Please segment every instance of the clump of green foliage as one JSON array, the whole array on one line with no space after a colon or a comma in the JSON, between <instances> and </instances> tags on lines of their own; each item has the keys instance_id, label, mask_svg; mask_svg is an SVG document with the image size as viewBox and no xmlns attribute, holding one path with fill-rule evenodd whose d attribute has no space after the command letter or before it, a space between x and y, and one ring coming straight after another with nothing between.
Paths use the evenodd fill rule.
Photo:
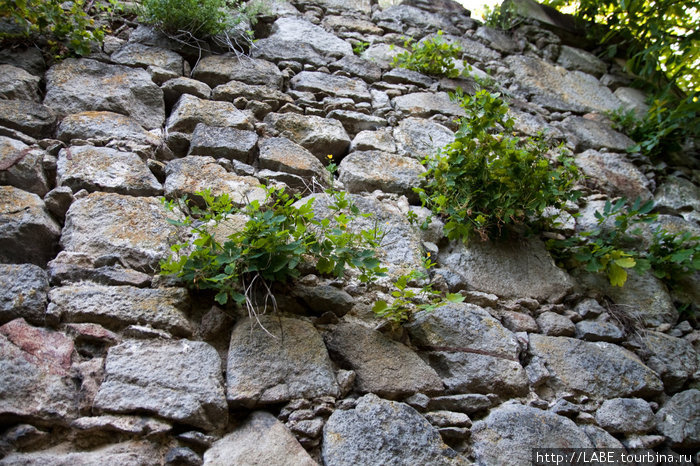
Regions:
<instances>
[{"instance_id":1,"label":"clump of green foliage","mask_svg":"<svg viewBox=\"0 0 700 466\"><path fill-rule=\"evenodd\" d=\"M517 15L517 12L513 4L509 2L504 2L501 4L496 6L490 7L487 5L484 6L483 18L486 25L493 28L504 30L508 30L512 29L522 22L522 18Z\"/></svg>"},{"instance_id":2,"label":"clump of green foliage","mask_svg":"<svg viewBox=\"0 0 700 466\"><path fill-rule=\"evenodd\" d=\"M455 78L459 76L460 72L455 65L455 60L461 57L462 48L457 44L448 42L442 38L442 31L438 31L437 36L430 39L419 42L415 42L411 39L407 39L404 43L404 47L411 49L397 55L393 58L392 66L404 68L430 75L437 76L446 76L451 78Z\"/></svg>"},{"instance_id":3,"label":"clump of green foliage","mask_svg":"<svg viewBox=\"0 0 700 466\"><path fill-rule=\"evenodd\" d=\"M3 0L0 4L0 18L10 19L16 29L17 33L4 33L0 39L7 40L22 40L39 41L44 40L55 55L63 56L68 54L85 55L89 54L94 43L102 43L105 32L103 28L97 26L95 21L86 10L88 6L84 0L75 0L71 2L65 2L58 0ZM119 5L111 1L109 5L103 5L103 9L108 10Z\"/></svg>"},{"instance_id":4,"label":"clump of green foliage","mask_svg":"<svg viewBox=\"0 0 700 466\"><path fill-rule=\"evenodd\" d=\"M532 218L537 218L549 206L560 207L568 200L574 200L579 194L571 189L579 173L571 158L560 154L555 165L546 156L550 148L542 138L519 138L514 136L512 119L506 118L508 107L499 94L481 90L473 96L458 93L453 97L460 100L467 116L460 118L460 126L455 135L455 141L444 148L435 156L427 157L423 162L427 167L425 188L418 189L423 204L446 221L444 230L448 239L460 239L466 242L476 234L482 239L499 236L504 227L523 223Z\"/></svg>"},{"instance_id":5,"label":"clump of green foliage","mask_svg":"<svg viewBox=\"0 0 700 466\"><path fill-rule=\"evenodd\" d=\"M356 42L352 49L354 54L356 55L360 55L369 47L370 43L362 41L357 41L359 42Z\"/></svg>"}]
</instances>

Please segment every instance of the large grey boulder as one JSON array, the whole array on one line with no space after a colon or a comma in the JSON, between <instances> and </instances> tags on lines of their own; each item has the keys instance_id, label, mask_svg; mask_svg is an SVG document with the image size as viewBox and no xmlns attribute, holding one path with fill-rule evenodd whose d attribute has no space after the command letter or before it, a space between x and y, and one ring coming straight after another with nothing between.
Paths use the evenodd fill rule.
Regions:
<instances>
[{"instance_id":1,"label":"large grey boulder","mask_svg":"<svg viewBox=\"0 0 700 466\"><path fill-rule=\"evenodd\" d=\"M44 202L35 194L26 192L11 186L0 186L0 263L30 263L43 266L53 257L61 231L59 224L48 214Z\"/></svg>"},{"instance_id":2,"label":"large grey boulder","mask_svg":"<svg viewBox=\"0 0 700 466\"><path fill-rule=\"evenodd\" d=\"M310 92L317 94L326 95L343 98L350 98L357 102L368 102L372 100L368 89L366 85L363 81L336 75L331 75L326 73L307 71L303 71L293 77L290 81L291 87L296 90Z\"/></svg>"},{"instance_id":3,"label":"large grey boulder","mask_svg":"<svg viewBox=\"0 0 700 466\"><path fill-rule=\"evenodd\" d=\"M39 325L43 324L48 299L49 283L47 273L41 268L32 264L0 264L0 325L16 318L22 318L31 323Z\"/></svg>"},{"instance_id":4,"label":"large grey boulder","mask_svg":"<svg viewBox=\"0 0 700 466\"><path fill-rule=\"evenodd\" d=\"M448 33L457 33L459 32L452 23L447 15L433 13L408 5L394 5L382 10L378 10L372 15L372 19L380 26L393 32L405 32L410 26L422 31L429 31L442 30Z\"/></svg>"},{"instance_id":5,"label":"large grey boulder","mask_svg":"<svg viewBox=\"0 0 700 466\"><path fill-rule=\"evenodd\" d=\"M426 157L435 155L439 149L454 141L454 133L444 126L436 122L419 118L414 118L410 117L401 120L397 126L393 129L393 135L396 142L399 153L421 160Z\"/></svg>"},{"instance_id":6,"label":"large grey boulder","mask_svg":"<svg viewBox=\"0 0 700 466\"><path fill-rule=\"evenodd\" d=\"M150 76L145 70L131 68L126 66L105 64L91 59L67 59L51 67L46 75L47 93L43 103L63 115L91 110L105 110L130 116L148 130L162 126L165 116L162 90L151 80Z\"/></svg>"},{"instance_id":7,"label":"large grey boulder","mask_svg":"<svg viewBox=\"0 0 700 466\"><path fill-rule=\"evenodd\" d=\"M39 101L39 84L41 80L39 77L29 73L23 69L9 64L0 64L0 99L7 100L16 100Z\"/></svg>"},{"instance_id":8,"label":"large grey boulder","mask_svg":"<svg viewBox=\"0 0 700 466\"><path fill-rule=\"evenodd\" d=\"M515 335L505 328L485 310L473 304L456 303L442 306L431 312L419 312L413 321L406 326L412 341L423 353L424 357L440 375L448 391L460 393L495 393L503 395L524 395L527 391L527 378L524 370L518 361L519 346Z\"/></svg>"},{"instance_id":9,"label":"large grey boulder","mask_svg":"<svg viewBox=\"0 0 700 466\"><path fill-rule=\"evenodd\" d=\"M216 350L205 342L182 340L129 340L109 349L105 364L105 378L94 401L94 408L100 411L118 413L152 412L166 419L207 430L224 427L228 420L228 411L224 390L220 359Z\"/></svg>"},{"instance_id":10,"label":"large grey boulder","mask_svg":"<svg viewBox=\"0 0 700 466\"><path fill-rule=\"evenodd\" d=\"M0 136L0 183L14 186L20 189L31 192L42 197L49 191L49 182L43 168L43 160L46 153L40 149L36 147L29 146L20 141L10 138L4 136Z\"/></svg>"},{"instance_id":11,"label":"large grey boulder","mask_svg":"<svg viewBox=\"0 0 700 466\"><path fill-rule=\"evenodd\" d=\"M392 67L393 59L395 56L408 51L401 47L394 47L393 45L382 43L376 43L371 45L360 55L362 59L366 60L378 66L383 69L388 69Z\"/></svg>"},{"instance_id":12,"label":"large grey boulder","mask_svg":"<svg viewBox=\"0 0 700 466\"><path fill-rule=\"evenodd\" d=\"M74 202L67 213L61 243L64 251L84 253L95 259L118 262L127 267L140 271L152 273L158 269L158 263L170 253L169 244L174 242L178 231L176 227L168 223L167 219L176 215L167 212L157 198L136 197L110 193L95 192Z\"/></svg>"},{"instance_id":13,"label":"large grey boulder","mask_svg":"<svg viewBox=\"0 0 700 466\"><path fill-rule=\"evenodd\" d=\"M543 360L553 379L551 383L556 389L574 391L598 398L641 396L652 396L663 391L663 385L655 372L641 362L637 356L617 345L601 342L591 343L567 337L553 337L531 334L529 344L530 354Z\"/></svg>"},{"instance_id":14,"label":"large grey boulder","mask_svg":"<svg viewBox=\"0 0 700 466\"><path fill-rule=\"evenodd\" d=\"M380 66L369 60L353 55L347 55L327 65L331 71L337 71L341 70L353 76L356 76L364 80L368 83L373 83L380 80L382 77L382 70Z\"/></svg>"},{"instance_id":15,"label":"large grey boulder","mask_svg":"<svg viewBox=\"0 0 700 466\"><path fill-rule=\"evenodd\" d=\"M312 185L311 180L315 180L320 183L324 184L328 182L329 174L317 157L316 157L303 147L286 138L269 138L262 140L259 144L259 160L260 168L290 173L300 176L308 181L310 186Z\"/></svg>"},{"instance_id":16,"label":"large grey boulder","mask_svg":"<svg viewBox=\"0 0 700 466\"><path fill-rule=\"evenodd\" d=\"M70 451L70 445L62 444L47 450L24 453L14 452L2 459L2 466L23 466L35 464L50 464L56 466L85 466L98 464L104 466L158 466L162 464L162 454L157 444L140 441L128 441L115 444L111 444L87 451Z\"/></svg>"},{"instance_id":17,"label":"large grey boulder","mask_svg":"<svg viewBox=\"0 0 700 466\"><path fill-rule=\"evenodd\" d=\"M593 54L584 50L576 48L566 45L562 45L557 60L557 64L571 71L581 71L592 75L599 78L607 71L607 64Z\"/></svg>"},{"instance_id":18,"label":"large grey boulder","mask_svg":"<svg viewBox=\"0 0 700 466\"><path fill-rule=\"evenodd\" d=\"M371 393L360 398L355 408L350 410L336 410L330 417L323 429L322 458L324 464L328 466L371 464L396 466L410 464L456 465L468 463L443 443L437 430L430 423L411 407L403 403L383 400Z\"/></svg>"},{"instance_id":19,"label":"large grey boulder","mask_svg":"<svg viewBox=\"0 0 700 466\"><path fill-rule=\"evenodd\" d=\"M258 40L257 46L264 49L269 42L276 45L280 43L298 47L302 47L305 43L315 52L323 56L339 57L352 54L352 47L349 42L343 40L306 20L301 18L285 17L276 20L272 27L272 34L266 39Z\"/></svg>"},{"instance_id":20,"label":"large grey boulder","mask_svg":"<svg viewBox=\"0 0 700 466\"><path fill-rule=\"evenodd\" d=\"M663 209L667 209L673 212L677 211L682 216L689 222L696 222L700 221L700 187L688 180L679 177L669 176L658 187L655 194L655 205L659 210Z\"/></svg>"},{"instance_id":21,"label":"large grey boulder","mask_svg":"<svg viewBox=\"0 0 700 466\"><path fill-rule=\"evenodd\" d=\"M657 413L658 430L668 439L672 446L684 448L696 448L700 447L700 390L692 389L674 395Z\"/></svg>"},{"instance_id":22,"label":"large grey boulder","mask_svg":"<svg viewBox=\"0 0 700 466\"><path fill-rule=\"evenodd\" d=\"M540 239L531 238L525 241L505 243L472 241L467 246L460 242L439 255L439 263L450 272L448 283L452 289L464 289L481 291L494 294L504 298L533 298L539 301L559 301L573 289L573 281L566 272L556 266Z\"/></svg>"},{"instance_id":23,"label":"large grey boulder","mask_svg":"<svg viewBox=\"0 0 700 466\"><path fill-rule=\"evenodd\" d=\"M343 323L324 334L324 339L331 354L343 363L345 367L355 371L357 389L363 393L373 393L392 399L417 393L435 393L443 390L442 382L437 373L405 345L389 339L380 333L359 324Z\"/></svg>"},{"instance_id":24,"label":"large grey boulder","mask_svg":"<svg viewBox=\"0 0 700 466\"><path fill-rule=\"evenodd\" d=\"M253 127L250 115L238 109L230 102L203 100L188 94L184 94L175 105L166 123L166 130L170 132L176 132L191 133L199 123L210 126L229 127L245 130L251 130Z\"/></svg>"},{"instance_id":25,"label":"large grey boulder","mask_svg":"<svg viewBox=\"0 0 700 466\"><path fill-rule=\"evenodd\" d=\"M604 401L595 414L596 422L610 433L644 433L653 429L656 424L655 416L649 404L645 400L638 398L615 398Z\"/></svg>"},{"instance_id":26,"label":"large grey boulder","mask_svg":"<svg viewBox=\"0 0 700 466\"><path fill-rule=\"evenodd\" d=\"M186 290L181 288L138 288L130 286L105 286L87 282L74 285L53 288L50 292L50 313L64 322L85 322L96 323L119 331L129 325L146 325L165 330L177 336L191 336L193 328L186 315L190 307L189 296Z\"/></svg>"},{"instance_id":27,"label":"large grey boulder","mask_svg":"<svg viewBox=\"0 0 700 466\"><path fill-rule=\"evenodd\" d=\"M0 328L0 415L4 418L13 417L36 422L48 421L61 425L65 425L78 416L78 391L71 372L71 360L74 350L73 341L61 333L30 326L21 318L7 323Z\"/></svg>"},{"instance_id":28,"label":"large grey boulder","mask_svg":"<svg viewBox=\"0 0 700 466\"><path fill-rule=\"evenodd\" d=\"M62 119L58 127L56 137L67 143L74 139L95 139L103 141L124 140L132 141L142 144L149 144L156 145L160 143L160 139L147 131L133 118L113 112L103 111L89 111L69 115Z\"/></svg>"},{"instance_id":29,"label":"large grey boulder","mask_svg":"<svg viewBox=\"0 0 700 466\"><path fill-rule=\"evenodd\" d=\"M640 274L633 272L628 274L624 287L611 287L606 277L598 277L603 284L598 288L604 290L614 303L623 307L626 312L639 319L647 326L658 326L666 323L675 324L678 319L678 313L664 284L650 272Z\"/></svg>"},{"instance_id":30,"label":"large grey boulder","mask_svg":"<svg viewBox=\"0 0 700 466\"><path fill-rule=\"evenodd\" d=\"M572 135L577 141L576 148L579 152L588 149L597 149L606 148L615 151L623 152L636 143L627 136L614 130L606 123L591 119L577 116L569 116L561 123L560 128Z\"/></svg>"},{"instance_id":31,"label":"large grey boulder","mask_svg":"<svg viewBox=\"0 0 700 466\"><path fill-rule=\"evenodd\" d=\"M268 124L282 136L287 138L304 147L316 156L320 161L327 161L326 155L332 155L338 157L345 155L351 141L347 133L340 122L336 120L314 116L308 116L291 113L270 113L264 118L264 122Z\"/></svg>"},{"instance_id":32,"label":"large grey boulder","mask_svg":"<svg viewBox=\"0 0 700 466\"><path fill-rule=\"evenodd\" d=\"M353 152L343 159L339 166L340 180L348 191L352 193L369 192L376 190L403 195L411 200L418 201L418 196L412 189L419 187L421 183L420 175L425 172L425 168L415 159L381 151L362 151L360 152Z\"/></svg>"},{"instance_id":33,"label":"large grey boulder","mask_svg":"<svg viewBox=\"0 0 700 466\"><path fill-rule=\"evenodd\" d=\"M154 196L162 193L162 186L151 172L144 161L136 154L132 152L124 152L105 147L97 147L87 145L62 149L59 153L57 168L57 185L70 187L74 193L80 190L112 192L137 196Z\"/></svg>"},{"instance_id":34,"label":"large grey boulder","mask_svg":"<svg viewBox=\"0 0 700 466\"><path fill-rule=\"evenodd\" d=\"M30 101L18 100L0 100L0 126L2 126L16 130L35 138L49 138L55 126L57 117L55 109L45 105Z\"/></svg>"},{"instance_id":35,"label":"large grey boulder","mask_svg":"<svg viewBox=\"0 0 700 466\"><path fill-rule=\"evenodd\" d=\"M477 464L494 465L530 464L532 460L532 448L593 448L593 444L585 433L571 420L548 411L543 411L535 408L514 403L507 403L491 411L485 419L475 422L471 429L473 450Z\"/></svg>"},{"instance_id":36,"label":"large grey boulder","mask_svg":"<svg viewBox=\"0 0 700 466\"><path fill-rule=\"evenodd\" d=\"M419 117L429 117L436 114L443 114L452 117L459 117L464 116L464 111L458 102L452 101L446 92L417 92L399 96L392 99L392 104L396 110L408 116Z\"/></svg>"},{"instance_id":37,"label":"large grey boulder","mask_svg":"<svg viewBox=\"0 0 700 466\"><path fill-rule=\"evenodd\" d=\"M204 466L226 466L234 464L241 464L279 466L295 465L304 466L313 466L317 465L288 429L270 413L262 411L255 411L248 416L243 423L230 433L214 443L204 454L203 462Z\"/></svg>"},{"instance_id":38,"label":"large grey boulder","mask_svg":"<svg viewBox=\"0 0 700 466\"><path fill-rule=\"evenodd\" d=\"M153 66L164 69L179 76L182 76L184 62L182 57L177 53L171 50L163 48L147 46L139 43L131 42L125 45L111 55L111 61L118 64L146 68L149 66Z\"/></svg>"},{"instance_id":39,"label":"large grey boulder","mask_svg":"<svg viewBox=\"0 0 700 466\"><path fill-rule=\"evenodd\" d=\"M642 342L649 356L646 360L647 365L658 373L663 382L667 392L672 393L680 390L689 378L699 369L698 364L700 360L697 353L690 342L684 339L674 337L658 332L648 331L642 338Z\"/></svg>"},{"instance_id":40,"label":"large grey boulder","mask_svg":"<svg viewBox=\"0 0 700 466\"><path fill-rule=\"evenodd\" d=\"M532 101L546 108L557 111L570 111L579 113L592 111L603 112L615 110L621 106L621 102L612 93L608 88L602 85L594 76L578 71L569 71L537 58L528 56L514 55L506 58L505 62L515 74L516 81L525 92L529 94Z\"/></svg>"},{"instance_id":41,"label":"large grey boulder","mask_svg":"<svg viewBox=\"0 0 700 466\"><path fill-rule=\"evenodd\" d=\"M205 83L213 88L217 86L234 80L253 85L264 85L278 89L282 88L283 76L276 64L264 60L246 57L238 57L232 54L224 54L222 55L212 55L202 58L192 72L192 77Z\"/></svg>"},{"instance_id":42,"label":"large grey boulder","mask_svg":"<svg viewBox=\"0 0 700 466\"><path fill-rule=\"evenodd\" d=\"M374 131L365 130L360 132L354 137L350 147L350 152L357 151L377 150L379 151L396 153L397 147L390 128L376 130Z\"/></svg>"},{"instance_id":43,"label":"large grey boulder","mask_svg":"<svg viewBox=\"0 0 700 466\"><path fill-rule=\"evenodd\" d=\"M258 316L259 322L255 319L243 319L238 322L232 331L227 362L227 398L230 404L251 408L258 405L275 404L298 398L313 398L323 396L339 396L339 390L328 354L322 338L311 324L299 319L266 315Z\"/></svg>"},{"instance_id":44,"label":"large grey boulder","mask_svg":"<svg viewBox=\"0 0 700 466\"><path fill-rule=\"evenodd\" d=\"M388 126L388 121L384 118L355 111L349 110L334 110L327 114L328 118L336 119L340 121L348 132L353 135L366 130L374 130Z\"/></svg>"},{"instance_id":45,"label":"large grey boulder","mask_svg":"<svg viewBox=\"0 0 700 466\"><path fill-rule=\"evenodd\" d=\"M194 79L183 77L179 77L168 80L160 86L163 91L166 109L171 109L183 94L189 94L202 99L208 99L212 96L212 91L211 87L204 83Z\"/></svg>"},{"instance_id":46,"label":"large grey boulder","mask_svg":"<svg viewBox=\"0 0 700 466\"><path fill-rule=\"evenodd\" d=\"M254 156L258 141L258 135L253 131L241 130L234 128L209 126L202 124L198 124L193 133L189 148L188 155L198 155L219 158L235 159L245 163L249 163L253 161Z\"/></svg>"}]
</instances>

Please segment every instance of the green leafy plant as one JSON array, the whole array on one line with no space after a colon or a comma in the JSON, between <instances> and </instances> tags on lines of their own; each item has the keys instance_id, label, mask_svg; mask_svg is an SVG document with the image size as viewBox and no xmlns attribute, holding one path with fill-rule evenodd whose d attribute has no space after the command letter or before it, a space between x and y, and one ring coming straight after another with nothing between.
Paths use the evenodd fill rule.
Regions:
<instances>
[{"instance_id":1,"label":"green leafy plant","mask_svg":"<svg viewBox=\"0 0 700 466\"><path fill-rule=\"evenodd\" d=\"M502 4L491 7L487 5L484 5L484 9L483 18L487 26L503 30L509 30L515 27L522 22L522 18L517 15L517 11L513 4L509 2L503 2Z\"/></svg>"},{"instance_id":2,"label":"green leafy plant","mask_svg":"<svg viewBox=\"0 0 700 466\"><path fill-rule=\"evenodd\" d=\"M370 43L362 41L358 41L353 47L352 49L354 54L356 55L360 55L369 47Z\"/></svg>"},{"instance_id":3,"label":"green leafy plant","mask_svg":"<svg viewBox=\"0 0 700 466\"><path fill-rule=\"evenodd\" d=\"M411 50L397 55L393 58L392 66L404 68L430 75L439 76L445 76L453 78L460 76L460 72L455 65L455 60L461 56L462 49L459 45L445 41L442 37L442 31L438 31L437 36L430 39L419 42L415 42L411 39L407 39L403 46Z\"/></svg>"},{"instance_id":4,"label":"green leafy plant","mask_svg":"<svg viewBox=\"0 0 700 466\"><path fill-rule=\"evenodd\" d=\"M691 275L700 269L700 236L695 236L688 232L672 233L657 227L653 235L653 241L645 255L652 268L654 275L672 286L676 284L684 278Z\"/></svg>"},{"instance_id":5,"label":"green leafy plant","mask_svg":"<svg viewBox=\"0 0 700 466\"><path fill-rule=\"evenodd\" d=\"M481 90L472 97L459 92L453 97L459 99L466 113L455 136L455 141L443 148L437 155L425 158L427 184L418 191L424 205L445 219L445 234L450 239L468 240L476 234L483 239L500 235L504 226L524 223L529 219L539 217L547 206L561 207L566 200L575 200L579 193L572 191L578 172L571 158L560 154L557 164L550 162L546 155L550 148L542 138L519 138L513 135L513 120L506 118L508 107L498 94Z\"/></svg>"}]
</instances>

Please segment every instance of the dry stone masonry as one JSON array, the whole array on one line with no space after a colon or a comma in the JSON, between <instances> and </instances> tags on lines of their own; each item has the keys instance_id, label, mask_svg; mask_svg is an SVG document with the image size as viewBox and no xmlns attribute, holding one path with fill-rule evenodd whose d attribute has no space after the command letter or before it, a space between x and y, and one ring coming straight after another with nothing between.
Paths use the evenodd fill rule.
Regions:
<instances>
[{"instance_id":1,"label":"dry stone masonry","mask_svg":"<svg viewBox=\"0 0 700 466\"><path fill-rule=\"evenodd\" d=\"M621 107L643 113L645 95L634 88L618 63L601 60L546 21L527 20L509 33L489 28L452 0L409 0L383 9L373 0L275 0L261 18L250 57L205 52L203 56L145 26L123 29L87 58L71 58L47 67L37 50L5 50L0 55L0 465L50 464L161 465L467 465L528 464L535 447L649 449L666 454L696 452L700 446L700 332L695 321L679 317L674 296L656 277L631 273L625 288L612 288L602 277L559 269L539 238L465 244L445 241L439 220L423 231L406 220L409 211L421 221L429 215L412 189L423 183L421 160L452 141L463 109L447 95L458 87L474 93L475 80L433 77L389 66L407 36L426 41L442 30L444 40L459 44L473 74L490 80L507 97L518 135L538 134L568 146L585 177L577 218L561 214L561 232L589 231L596 226L594 212L616 196L655 199L660 216L644 233L646 239L655 225L674 231L700 232L700 172L693 158L656 165L625 152L632 140L615 130L604 113ZM378 254L393 277L419 267L426 251L437 263L433 276L438 288L461 293L466 301L417 314L400 329L375 318L370 307L386 290L304 274L290 289L276 291L279 313L255 318L240 310L217 307L209 295L191 292L175 279L158 275L159 263L188 233L167 221L179 214L165 211L159 198L174 199L208 188L241 204L265 198L260 183L284 184L294 192L313 196L316 215L329 215L331 200L321 191L332 183L325 167L331 160L339 166L335 186L350 191L367 227L381 225L387 230ZM700 301L698 275L686 283L683 298ZM352 51L361 42L369 44L360 55Z\"/></svg>"}]
</instances>

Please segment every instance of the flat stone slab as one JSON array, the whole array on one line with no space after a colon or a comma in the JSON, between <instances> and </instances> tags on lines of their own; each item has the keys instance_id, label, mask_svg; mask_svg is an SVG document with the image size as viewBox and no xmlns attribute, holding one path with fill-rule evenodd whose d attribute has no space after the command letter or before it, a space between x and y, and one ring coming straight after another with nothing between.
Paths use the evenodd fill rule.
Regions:
<instances>
[{"instance_id":1,"label":"flat stone slab","mask_svg":"<svg viewBox=\"0 0 700 466\"><path fill-rule=\"evenodd\" d=\"M158 466L162 464L162 455L157 445L146 441L131 441L104 446L90 451L68 451L71 447L63 444L47 450L25 453L15 452L3 458L3 466L22 466L32 464L49 464L56 466L94 465L98 464L108 466Z\"/></svg>"},{"instance_id":2,"label":"flat stone slab","mask_svg":"<svg viewBox=\"0 0 700 466\"><path fill-rule=\"evenodd\" d=\"M342 156L346 153L351 141L348 135L340 122L336 120L314 116L308 116L290 113L270 113L264 118L264 122L268 124L277 131L279 135L287 138L306 148L320 160L327 161L326 155Z\"/></svg>"},{"instance_id":3,"label":"flat stone slab","mask_svg":"<svg viewBox=\"0 0 700 466\"><path fill-rule=\"evenodd\" d=\"M224 54L222 55L212 55L202 58L192 72L192 77L207 84L212 88L230 81L238 81L253 85L263 85L272 87L276 89L282 89L283 77L277 65L265 60L246 57L238 57L232 54Z\"/></svg>"},{"instance_id":4,"label":"flat stone slab","mask_svg":"<svg viewBox=\"0 0 700 466\"><path fill-rule=\"evenodd\" d=\"M60 114L64 115L91 110L95 111L102 110L123 114L133 118L146 129L161 127L165 118L163 92L151 79L150 75L145 70L131 68L126 66L105 64L91 59L75 59L69 58L53 66L46 74L47 90L44 104Z\"/></svg>"},{"instance_id":5,"label":"flat stone slab","mask_svg":"<svg viewBox=\"0 0 700 466\"><path fill-rule=\"evenodd\" d=\"M444 126L438 123L420 118L409 117L401 120L397 126L393 129L393 135L396 142L399 153L421 160L426 157L435 155L439 149L454 141L454 133Z\"/></svg>"},{"instance_id":6,"label":"flat stone slab","mask_svg":"<svg viewBox=\"0 0 700 466\"><path fill-rule=\"evenodd\" d=\"M259 161L261 169L266 169L285 172L300 176L309 180L314 179L323 184L328 182L329 174L317 157L303 147L286 138L269 138L262 140L259 144Z\"/></svg>"},{"instance_id":7,"label":"flat stone slab","mask_svg":"<svg viewBox=\"0 0 700 466\"><path fill-rule=\"evenodd\" d=\"M138 288L131 286L105 286L87 282L73 285L53 288L50 292L51 308L50 313L57 316L64 322L80 323L84 322L97 323L112 329L121 330L130 325L146 325L165 330L177 336L191 336L193 328L186 315L190 308L189 292L181 288Z\"/></svg>"},{"instance_id":8,"label":"flat stone slab","mask_svg":"<svg viewBox=\"0 0 700 466\"><path fill-rule=\"evenodd\" d=\"M225 398L220 358L216 350L205 342L182 340L129 340L109 349L105 364L105 379L100 387L94 402L94 408L103 412L124 413L152 412L166 419L207 430L224 427L228 420L228 410Z\"/></svg>"},{"instance_id":9,"label":"flat stone slab","mask_svg":"<svg viewBox=\"0 0 700 466\"><path fill-rule=\"evenodd\" d=\"M411 200L418 201L418 196L413 190L421 185L420 175L425 172L425 168L416 159L385 152L375 151L352 152L343 159L339 166L340 180L348 191L352 193L369 192L380 190L384 192L405 195Z\"/></svg>"},{"instance_id":10,"label":"flat stone slab","mask_svg":"<svg viewBox=\"0 0 700 466\"><path fill-rule=\"evenodd\" d=\"M328 354L322 338L311 324L302 320L284 317L266 316L259 316L260 323L273 337L260 327L256 320L243 319L238 322L232 331L227 363L227 398L230 404L251 408L255 406L281 403L298 398L313 398L323 396L339 396L339 390Z\"/></svg>"},{"instance_id":11,"label":"flat stone slab","mask_svg":"<svg viewBox=\"0 0 700 466\"><path fill-rule=\"evenodd\" d=\"M43 168L43 160L46 153L42 150L35 146L29 146L18 140L3 136L0 136L0 184L11 185L23 190L31 192L41 197L45 196L49 189L49 183Z\"/></svg>"},{"instance_id":12,"label":"flat stone slab","mask_svg":"<svg viewBox=\"0 0 700 466\"><path fill-rule=\"evenodd\" d=\"M85 146L79 146L62 149L59 153L57 168L57 182L59 186L68 186L75 192L80 190L112 192L137 196L155 196L162 193L162 187L145 163L137 154L130 152L124 152L105 147Z\"/></svg>"},{"instance_id":13,"label":"flat stone slab","mask_svg":"<svg viewBox=\"0 0 700 466\"><path fill-rule=\"evenodd\" d=\"M380 333L358 324L347 323L339 325L323 336L330 353L337 357L346 367L355 371L357 389L363 393L374 393L384 397L394 399L416 393L435 393L443 390L442 382L437 373L414 352L403 344L389 339Z\"/></svg>"},{"instance_id":14,"label":"flat stone slab","mask_svg":"<svg viewBox=\"0 0 700 466\"><path fill-rule=\"evenodd\" d=\"M464 111L458 102L452 101L446 92L417 92L396 97L392 100L392 104L397 111L404 113L410 116L427 118L435 114L443 114L448 116L457 117L464 116Z\"/></svg>"},{"instance_id":15,"label":"flat stone slab","mask_svg":"<svg viewBox=\"0 0 700 466\"><path fill-rule=\"evenodd\" d=\"M0 325L16 318L21 318L38 325L43 325L48 298L49 284L47 273L41 268L32 264L0 264Z\"/></svg>"},{"instance_id":16,"label":"flat stone slab","mask_svg":"<svg viewBox=\"0 0 700 466\"><path fill-rule=\"evenodd\" d=\"M250 115L239 110L230 102L203 100L188 94L184 94L175 105L166 123L166 131L175 132L191 133L199 123L209 126L230 127L245 130L252 130L253 127Z\"/></svg>"},{"instance_id":17,"label":"flat stone slab","mask_svg":"<svg viewBox=\"0 0 700 466\"><path fill-rule=\"evenodd\" d=\"M633 140L623 134L613 130L609 125L592 119L575 116L569 116L561 123L560 127L574 136L578 141L575 148L580 151L588 149L597 149L606 148L615 151L624 152L628 148L635 144Z\"/></svg>"},{"instance_id":18,"label":"flat stone slab","mask_svg":"<svg viewBox=\"0 0 700 466\"><path fill-rule=\"evenodd\" d=\"M374 130L388 126L388 121L383 118L359 112L348 110L334 110L327 114L328 118L336 119L342 123L344 128L351 134L356 134L361 131L370 130Z\"/></svg>"},{"instance_id":19,"label":"flat stone slab","mask_svg":"<svg viewBox=\"0 0 700 466\"><path fill-rule=\"evenodd\" d=\"M597 398L605 398L639 396L641 397L650 396L660 393L663 389L662 383L655 372L641 362L638 357L629 351L615 344L600 342L592 343L566 337L552 337L530 334L529 350L532 355L542 358L553 378L553 383L560 389L578 392Z\"/></svg>"},{"instance_id":20,"label":"flat stone slab","mask_svg":"<svg viewBox=\"0 0 700 466\"><path fill-rule=\"evenodd\" d=\"M133 141L143 144L157 144L161 142L147 131L133 118L112 112L104 111L88 111L69 115L62 119L58 127L56 137L62 141L69 143L72 139L97 139L105 141L118 140L126 140Z\"/></svg>"},{"instance_id":21,"label":"flat stone slab","mask_svg":"<svg viewBox=\"0 0 700 466\"><path fill-rule=\"evenodd\" d=\"M326 56L339 57L352 54L352 46L347 42L302 18L284 17L276 20L272 27L271 34L268 39L264 39L259 42L267 40L273 40L276 42L285 42L299 45L303 44L307 44L318 54Z\"/></svg>"},{"instance_id":22,"label":"flat stone slab","mask_svg":"<svg viewBox=\"0 0 700 466\"><path fill-rule=\"evenodd\" d=\"M607 64L593 54L584 50L575 48L567 45L561 45L560 52L557 60L557 64L569 70L576 71L581 71L592 75L598 78L607 72Z\"/></svg>"},{"instance_id":23,"label":"flat stone slab","mask_svg":"<svg viewBox=\"0 0 700 466\"><path fill-rule=\"evenodd\" d=\"M0 125L9 128L19 131L34 138L46 138L50 137L56 123L57 117L55 109L49 107L32 101L20 100L0 100Z\"/></svg>"},{"instance_id":24,"label":"flat stone slab","mask_svg":"<svg viewBox=\"0 0 700 466\"><path fill-rule=\"evenodd\" d=\"M112 54L110 58L114 63L145 68L149 66L155 66L169 71L182 77L184 60L180 55L173 51L168 49L157 47L153 47L134 42L130 42Z\"/></svg>"},{"instance_id":25,"label":"flat stone slab","mask_svg":"<svg viewBox=\"0 0 700 466\"><path fill-rule=\"evenodd\" d=\"M39 77L29 73L23 69L9 64L0 64L0 99L7 100L18 100L39 101L39 84L41 80Z\"/></svg>"},{"instance_id":26,"label":"flat stone slab","mask_svg":"<svg viewBox=\"0 0 700 466\"><path fill-rule=\"evenodd\" d=\"M61 241L63 249L70 252L84 253L95 259L101 258L121 262L124 266L140 271L151 273L159 269L159 261L170 255L169 244L175 241L178 229L166 221L176 215L165 210L157 198L136 197L110 193L95 192L74 202L68 211Z\"/></svg>"},{"instance_id":27,"label":"flat stone slab","mask_svg":"<svg viewBox=\"0 0 700 466\"><path fill-rule=\"evenodd\" d=\"M235 159L245 163L249 163L253 161L253 157L258 143L258 135L253 131L241 130L234 128L209 126L202 124L198 124L193 133L189 148L188 155L198 155L219 158Z\"/></svg>"},{"instance_id":28,"label":"flat stone slab","mask_svg":"<svg viewBox=\"0 0 700 466\"><path fill-rule=\"evenodd\" d=\"M357 102L368 102L372 100L368 89L366 85L363 81L342 76L328 74L319 72L304 71L294 76L290 81L290 84L293 89L300 91L305 91L317 94L327 95L342 98L350 98Z\"/></svg>"}]
</instances>

